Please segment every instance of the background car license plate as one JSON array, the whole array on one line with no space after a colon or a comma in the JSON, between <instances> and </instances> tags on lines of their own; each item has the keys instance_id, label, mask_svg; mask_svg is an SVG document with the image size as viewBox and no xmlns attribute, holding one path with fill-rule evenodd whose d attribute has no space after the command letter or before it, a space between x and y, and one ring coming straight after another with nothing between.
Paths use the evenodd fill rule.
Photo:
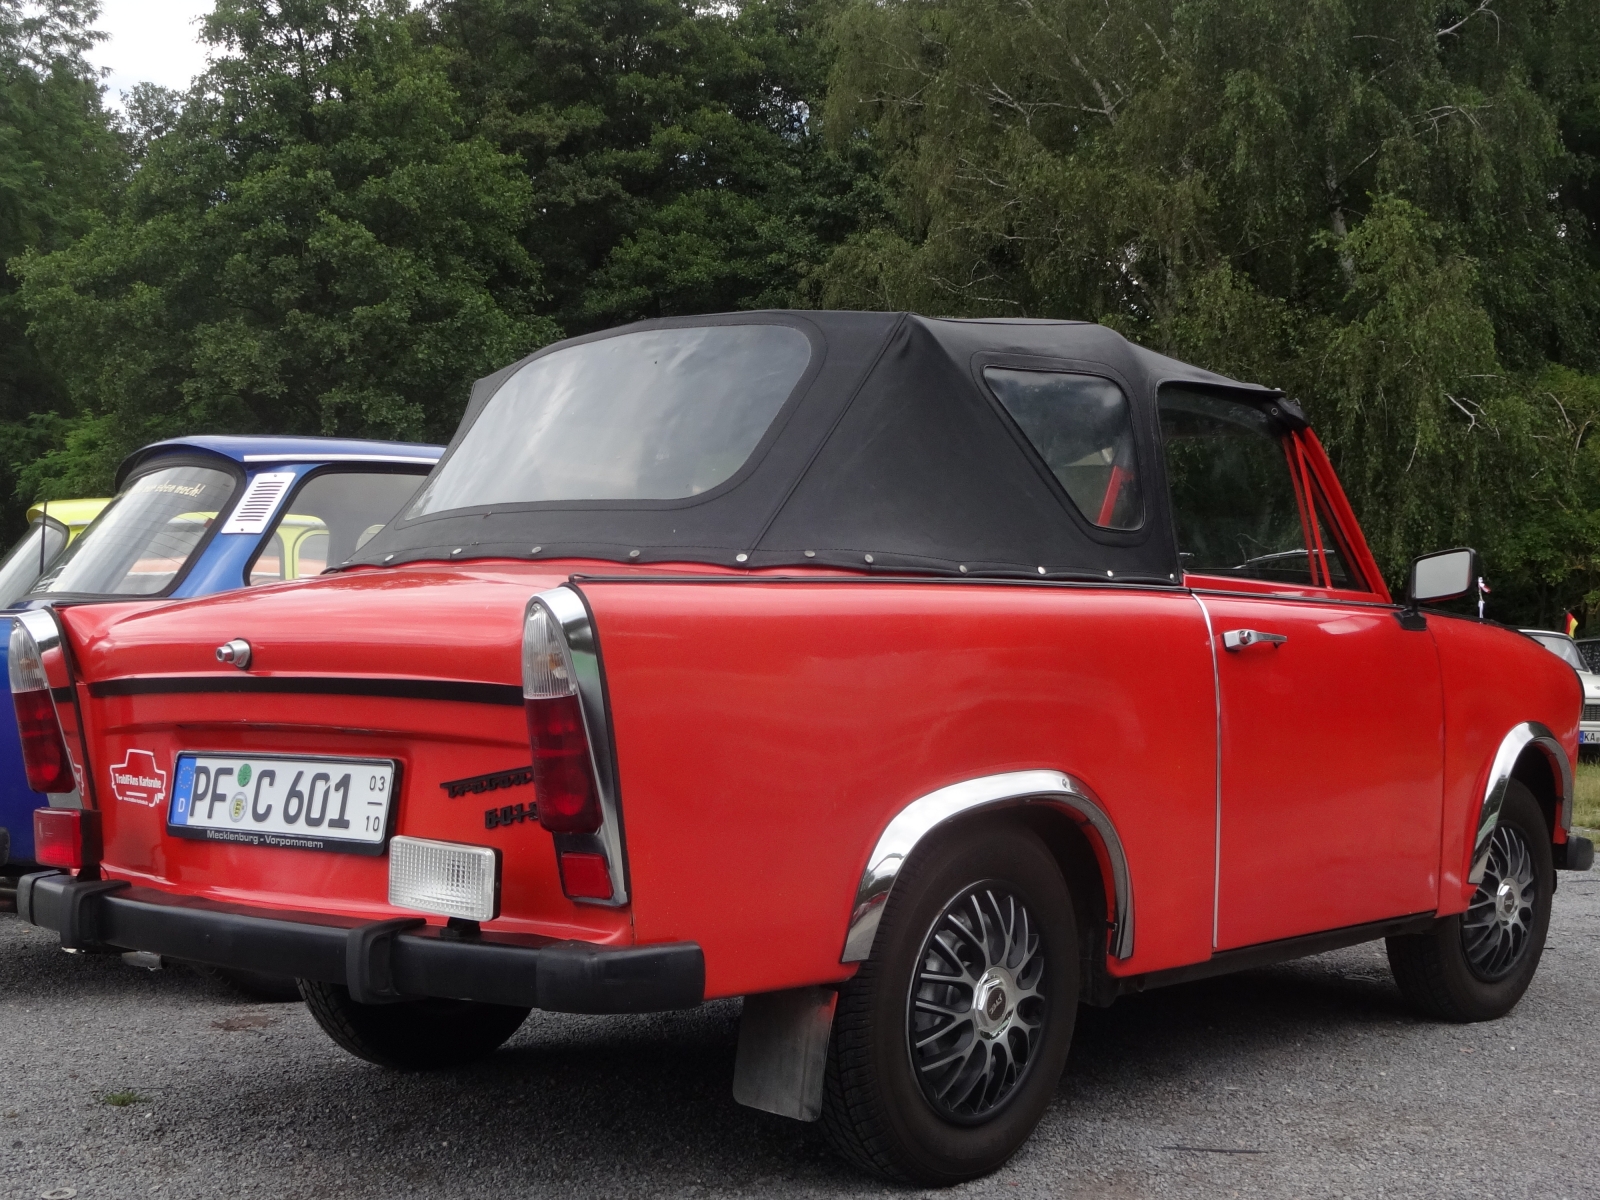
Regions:
<instances>
[{"instance_id":1,"label":"background car license plate","mask_svg":"<svg viewBox=\"0 0 1600 1200\"><path fill-rule=\"evenodd\" d=\"M1580 744L1600 744L1600 731L1580 731Z\"/></svg>"},{"instance_id":2,"label":"background car license plate","mask_svg":"<svg viewBox=\"0 0 1600 1200\"><path fill-rule=\"evenodd\" d=\"M174 835L245 844L373 854L381 854L388 832L396 770L393 760L314 758L265 755L239 756L183 752L178 755L175 782L169 804L168 829Z\"/></svg>"}]
</instances>

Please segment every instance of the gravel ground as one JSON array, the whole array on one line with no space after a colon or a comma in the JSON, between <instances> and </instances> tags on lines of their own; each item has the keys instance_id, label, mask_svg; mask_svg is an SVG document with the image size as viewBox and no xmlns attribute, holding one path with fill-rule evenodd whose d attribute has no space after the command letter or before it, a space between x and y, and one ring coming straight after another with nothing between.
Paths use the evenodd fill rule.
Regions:
<instances>
[{"instance_id":1,"label":"gravel ground","mask_svg":"<svg viewBox=\"0 0 1600 1200\"><path fill-rule=\"evenodd\" d=\"M0 1107L0 1198L207 1197L859 1196L913 1193L867 1181L833 1161L807 1127L736 1106L729 1095L739 1006L723 1001L692 1013L644 1018L587 1018L535 1014L507 1047L479 1068L434 1075L391 1074L345 1055L321 1034L301 1005L244 1003L183 970L136 971L113 957L65 956L49 935L0 916L0 1060L6 1068ZM945 1195L1125 1198L1155 1196L1389 1197L1600 1197L1600 1175L1591 1164L1600 1105L1599 1057L1590 1022L1600 1003L1600 873L1561 876L1549 946L1530 993L1508 1019L1464 1028L1417 1021L1402 1007L1378 945L1123 1000L1107 1011L1085 1010L1059 1096L1029 1145L1000 1173Z\"/></svg>"}]
</instances>

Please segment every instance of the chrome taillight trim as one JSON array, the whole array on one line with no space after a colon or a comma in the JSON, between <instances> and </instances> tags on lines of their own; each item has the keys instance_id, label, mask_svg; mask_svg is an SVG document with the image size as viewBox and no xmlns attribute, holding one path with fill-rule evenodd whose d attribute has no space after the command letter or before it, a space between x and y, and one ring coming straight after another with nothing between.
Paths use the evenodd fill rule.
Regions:
<instances>
[{"instance_id":1,"label":"chrome taillight trim","mask_svg":"<svg viewBox=\"0 0 1600 1200\"><path fill-rule=\"evenodd\" d=\"M597 834L607 858L614 893L609 899L575 898L575 902L619 908L629 900L620 797L615 774L613 748L599 650L588 609L579 593L565 585L540 593L530 600L528 609L539 604L553 620L564 639L578 695L602 817L602 825Z\"/></svg>"},{"instance_id":2,"label":"chrome taillight trim","mask_svg":"<svg viewBox=\"0 0 1600 1200\"><path fill-rule=\"evenodd\" d=\"M863 962L871 953L876 931L899 871L921 841L935 829L956 818L978 810L1038 804L1064 810L1079 824L1090 828L1101 843L1111 866L1114 907L1110 951L1118 960L1132 957L1134 944L1134 901L1131 879L1123 847L1115 826L1092 790L1074 776L1057 771L1034 770L1005 773L971 779L936 790L911 802L890 821L869 857L860 880L840 962Z\"/></svg>"},{"instance_id":3,"label":"chrome taillight trim","mask_svg":"<svg viewBox=\"0 0 1600 1200\"><path fill-rule=\"evenodd\" d=\"M1474 887L1482 882L1490 854L1492 838L1515 767L1525 751L1532 747L1542 753L1551 767L1560 790L1557 823L1570 833L1574 791L1573 768L1562 745L1549 728L1538 722L1524 722L1511 729L1502 740L1492 763L1480 808L1467 882Z\"/></svg>"},{"instance_id":4,"label":"chrome taillight trim","mask_svg":"<svg viewBox=\"0 0 1600 1200\"><path fill-rule=\"evenodd\" d=\"M33 639L41 658L51 651L59 648L61 641L61 629L50 609L40 608L13 614L13 618L24 628Z\"/></svg>"}]
</instances>

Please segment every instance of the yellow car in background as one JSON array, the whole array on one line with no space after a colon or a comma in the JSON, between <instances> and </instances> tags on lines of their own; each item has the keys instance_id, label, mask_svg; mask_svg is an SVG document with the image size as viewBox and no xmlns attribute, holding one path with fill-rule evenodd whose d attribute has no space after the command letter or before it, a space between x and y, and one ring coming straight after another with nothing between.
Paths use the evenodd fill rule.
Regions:
<instances>
[{"instance_id":1,"label":"yellow car in background","mask_svg":"<svg viewBox=\"0 0 1600 1200\"><path fill-rule=\"evenodd\" d=\"M262 548L249 570L248 584L252 586L287 581L320 574L328 564L330 532L326 523L314 515L288 513L280 520L275 531ZM186 512L170 519L163 537L151 549L153 553L141 557L129 570L130 578L158 577L163 583L174 575L171 547L190 547L197 543L216 516L216 512Z\"/></svg>"},{"instance_id":2,"label":"yellow car in background","mask_svg":"<svg viewBox=\"0 0 1600 1200\"><path fill-rule=\"evenodd\" d=\"M27 511L28 529L0 562L0 608L8 607L30 590L31 586L62 550L73 542L78 536L110 502L109 498L46 501L34 504Z\"/></svg>"},{"instance_id":3,"label":"yellow car in background","mask_svg":"<svg viewBox=\"0 0 1600 1200\"><path fill-rule=\"evenodd\" d=\"M280 521L278 528L256 559L250 570L249 583L253 585L292 580L320 574L328 564L330 534L327 525L319 517L291 512Z\"/></svg>"}]
</instances>

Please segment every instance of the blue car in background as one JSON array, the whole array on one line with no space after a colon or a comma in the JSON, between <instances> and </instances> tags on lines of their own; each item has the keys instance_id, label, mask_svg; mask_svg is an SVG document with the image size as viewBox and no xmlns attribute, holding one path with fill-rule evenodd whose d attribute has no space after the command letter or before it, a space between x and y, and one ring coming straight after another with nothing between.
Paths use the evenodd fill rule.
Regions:
<instances>
[{"instance_id":1,"label":"blue car in background","mask_svg":"<svg viewBox=\"0 0 1600 1200\"><path fill-rule=\"evenodd\" d=\"M312 437L205 436L158 442L131 454L118 468L113 499L76 539L62 549L12 606L19 610L49 602L58 606L99 601L170 601L313 575L351 555L404 507L443 452L441 446ZM34 809L46 806L77 807L77 794L45 796L28 789L14 712L7 705L0 717L0 845L5 878L0 881L0 907L14 907L16 878L32 866ZM12 620L0 613L0 657L6 653Z\"/></svg>"}]
</instances>

